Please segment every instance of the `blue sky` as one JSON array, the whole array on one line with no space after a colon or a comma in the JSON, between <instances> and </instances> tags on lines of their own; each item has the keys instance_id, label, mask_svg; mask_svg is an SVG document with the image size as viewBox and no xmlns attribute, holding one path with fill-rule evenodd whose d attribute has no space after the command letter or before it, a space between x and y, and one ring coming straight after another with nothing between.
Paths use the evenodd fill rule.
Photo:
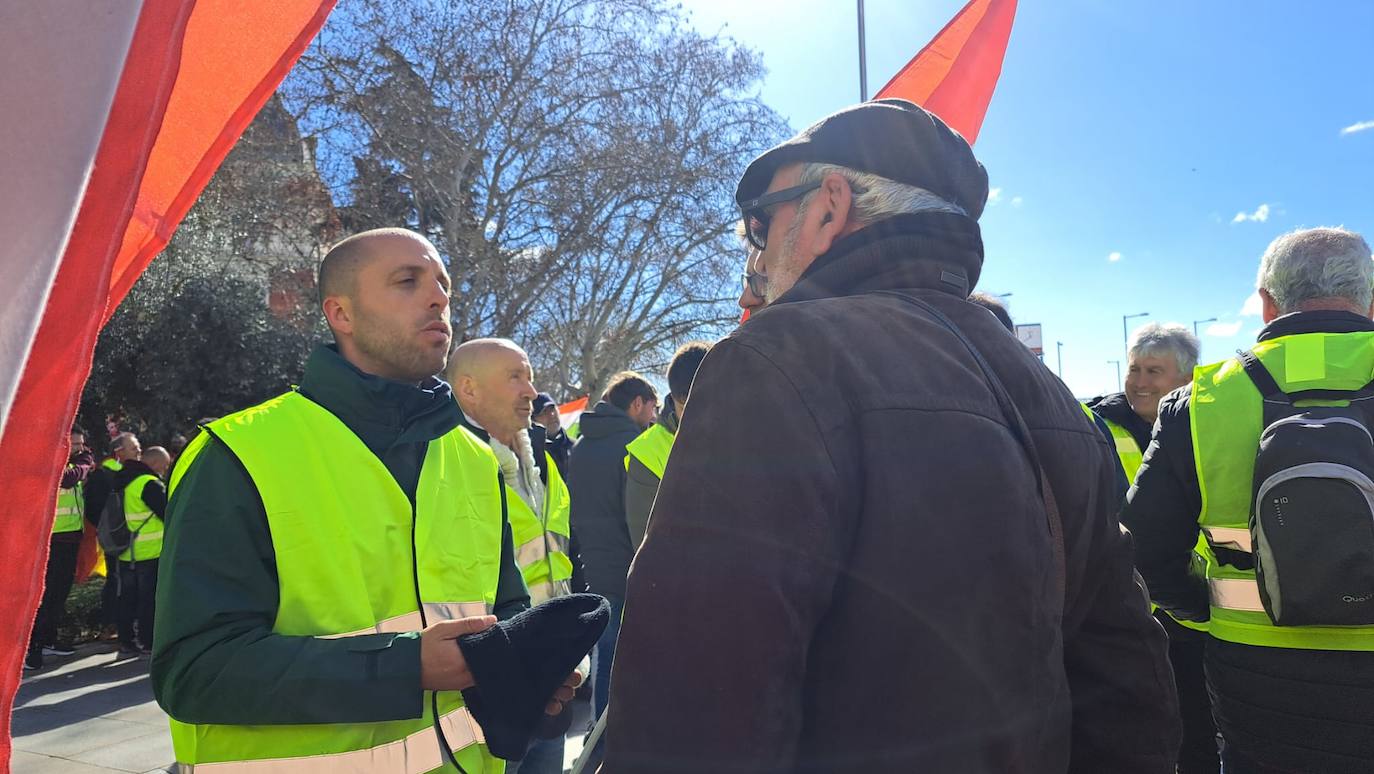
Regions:
<instances>
[{"instance_id":1,"label":"blue sky","mask_svg":"<svg viewBox=\"0 0 1374 774\"><path fill-rule=\"evenodd\" d=\"M1202 326L1203 362L1222 358L1252 342L1261 324L1257 311L1246 308L1260 254L1274 236L1302 226L1343 225L1374 238L1374 1L1312 2L1022 0L1001 78L975 149L998 193L981 220L987 255L981 289L1006 294L1016 321L1043 323L1047 364L1056 369L1055 341L1063 341L1063 377L1079 397L1119 389L1111 359L1124 359L1121 315L1150 311L1149 319L1182 322L1219 318ZM762 54L770 70L761 96L797 128L858 99L857 41L854 0L682 0L695 25L707 32L721 31ZM869 91L879 88L963 6L962 0L867 0Z\"/></svg>"}]
</instances>

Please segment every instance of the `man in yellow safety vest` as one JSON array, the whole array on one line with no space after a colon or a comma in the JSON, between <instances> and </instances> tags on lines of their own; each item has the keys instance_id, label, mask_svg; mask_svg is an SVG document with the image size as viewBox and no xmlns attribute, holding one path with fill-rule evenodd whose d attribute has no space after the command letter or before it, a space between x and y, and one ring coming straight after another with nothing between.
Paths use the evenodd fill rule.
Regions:
<instances>
[{"instance_id":1,"label":"man in yellow safety vest","mask_svg":"<svg viewBox=\"0 0 1374 774\"><path fill-rule=\"evenodd\" d=\"M264 403L212 422L188 446L173 478L152 672L155 695L172 719L172 737L178 763L217 772L358 771L404 774L433 771L502 772L505 764L488 750L486 737L460 691L482 691L457 639L524 611L529 601L514 555L497 461L488 446L461 426L461 412L441 374L450 350L450 277L435 247L419 233L382 228L345 239L330 250L318 270L321 307L337 343L315 348L298 387ZM569 684L558 689L546 711L556 714L573 691Z\"/></svg>"},{"instance_id":2,"label":"man in yellow safety vest","mask_svg":"<svg viewBox=\"0 0 1374 774\"><path fill-rule=\"evenodd\" d=\"M543 428L531 426L532 402L537 395L532 368L525 352L510 340L489 338L467 341L455 349L446 372L463 415L464 426L489 444L498 461L507 493L508 511L516 557L534 605L581 589L572 587L575 557L570 546L570 498L566 485L544 443ZM507 769L525 774L563 774L564 742L562 736L537 741L520 761Z\"/></svg>"},{"instance_id":3,"label":"man in yellow safety vest","mask_svg":"<svg viewBox=\"0 0 1374 774\"><path fill-rule=\"evenodd\" d=\"M1369 527L1368 474L1360 486L1344 485L1339 463L1315 461L1284 468L1272 479L1260 464L1347 449L1326 439L1351 438L1349 446L1374 459L1367 414L1347 396L1367 394L1374 374L1374 266L1366 240L1344 229L1320 228L1293 232L1276 238L1261 260L1257 283L1265 324L1250 352L1196 369L1191 384L1168 395L1161 404L1150 446L1122 514L1122 523L1134 534L1136 561L1154 602L1180 619L1207 623L1206 678L1223 744L1222 763L1227 774L1374 772L1374 692L1374 612L1359 613L1371 598L1366 590L1340 592L1340 585L1368 575L1374 548ZM1281 531L1268 530L1271 503L1258 483L1286 482L1275 499ZM1300 620L1311 598L1332 600L1328 608ZM1195 559L1199 533L1209 560L1201 566ZM1353 514L1355 531L1339 531L1346 515ZM1351 551L1364 553L1364 561L1346 561ZM1352 622L1330 608L1342 608L1356 617ZM1294 538L1305 541L1293 554Z\"/></svg>"},{"instance_id":4,"label":"man in yellow safety vest","mask_svg":"<svg viewBox=\"0 0 1374 774\"><path fill-rule=\"evenodd\" d=\"M626 447L626 481L625 496L626 518L632 545L638 547L644 537L649 517L688 398L692 381L699 366L711 347L707 342L690 342L677 349L668 369L669 394L655 422Z\"/></svg>"},{"instance_id":5,"label":"man in yellow safety vest","mask_svg":"<svg viewBox=\"0 0 1374 774\"><path fill-rule=\"evenodd\" d=\"M25 670L42 669L44 655L67 656L75 652L69 647L57 642L57 625L65 610L65 603L74 581L84 525L84 506L83 483L96 464L87 445L84 431L74 426L70 433L70 450L67 464L60 479L45 578L44 592L36 615L24 664Z\"/></svg>"},{"instance_id":6,"label":"man in yellow safety vest","mask_svg":"<svg viewBox=\"0 0 1374 774\"><path fill-rule=\"evenodd\" d=\"M1127 355L1128 368L1123 391L1095 398L1087 406L1109 433L1128 487L1134 480L1141 466L1162 397L1189 383L1200 354L1200 343L1189 328L1181 324L1151 322L1137 329L1130 338ZM1169 636L1169 653L1177 688L1184 733L1178 766L1179 774L1216 774L1219 768L1216 729L1206 688L1203 664L1206 625L1186 620L1178 621L1164 612L1156 610L1156 616ZM1198 562L1205 562L1200 552Z\"/></svg>"}]
</instances>

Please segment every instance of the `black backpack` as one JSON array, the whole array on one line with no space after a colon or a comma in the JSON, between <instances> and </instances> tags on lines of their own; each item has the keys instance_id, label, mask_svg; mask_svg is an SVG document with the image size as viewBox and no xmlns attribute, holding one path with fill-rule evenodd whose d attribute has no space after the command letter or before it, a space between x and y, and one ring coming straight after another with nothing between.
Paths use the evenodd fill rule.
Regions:
<instances>
[{"instance_id":1,"label":"black backpack","mask_svg":"<svg viewBox=\"0 0 1374 774\"><path fill-rule=\"evenodd\" d=\"M137 535L149 521L145 521L137 530L130 530L125 516L123 493L122 488L116 485L109 494L100 513L98 524L98 540L103 551L109 555L116 556L129 549Z\"/></svg>"},{"instance_id":2,"label":"black backpack","mask_svg":"<svg viewBox=\"0 0 1374 774\"><path fill-rule=\"evenodd\" d=\"M1354 391L1316 389L1285 394L1252 351L1239 355L1246 373L1263 397L1263 430L1255 460L1250 520L1254 566L1263 608L1276 626L1374 626L1374 436L1369 419L1374 409L1374 382ZM1295 405L1306 401L1343 402L1338 406Z\"/></svg>"}]
</instances>

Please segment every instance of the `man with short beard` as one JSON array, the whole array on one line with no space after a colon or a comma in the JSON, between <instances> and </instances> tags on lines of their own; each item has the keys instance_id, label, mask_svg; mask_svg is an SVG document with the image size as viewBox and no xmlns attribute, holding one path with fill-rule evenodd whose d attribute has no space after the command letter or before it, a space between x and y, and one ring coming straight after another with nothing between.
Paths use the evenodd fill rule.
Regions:
<instances>
[{"instance_id":1,"label":"man with short beard","mask_svg":"<svg viewBox=\"0 0 1374 774\"><path fill-rule=\"evenodd\" d=\"M187 447L173 477L152 671L155 694L169 715L179 764L268 761L326 771L392 771L379 762L400 760L404 771L436 770L453 760L470 772L501 770L459 692L477 687L457 637L481 631L529 606L501 501L498 464L488 447L464 428L449 386L440 379L451 344L448 273L435 248L421 234L386 228L353 236L332 247L319 268L320 305L337 342L312 352L299 387L257 406L211 422Z\"/></svg>"}]
</instances>

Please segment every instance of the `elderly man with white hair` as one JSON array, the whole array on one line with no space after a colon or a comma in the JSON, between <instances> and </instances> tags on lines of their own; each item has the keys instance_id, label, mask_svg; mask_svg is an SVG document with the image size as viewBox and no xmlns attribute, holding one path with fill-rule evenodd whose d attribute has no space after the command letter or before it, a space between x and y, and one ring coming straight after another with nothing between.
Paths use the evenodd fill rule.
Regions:
<instances>
[{"instance_id":1,"label":"elderly man with white hair","mask_svg":"<svg viewBox=\"0 0 1374 774\"><path fill-rule=\"evenodd\" d=\"M1200 354L1200 342L1189 328L1179 323L1150 322L1137 329L1131 337L1128 348L1128 369L1123 391L1096 398L1087 404L1109 432L1127 485L1134 481L1149 443L1161 400L1172 391L1189 383ZM1156 616L1169 636L1169 653L1178 693L1183 732L1178 764L1179 774L1216 774L1219 768L1216 731L1205 683L1204 668L1205 624L1176 619L1158 610Z\"/></svg>"},{"instance_id":2,"label":"elderly man with white hair","mask_svg":"<svg viewBox=\"0 0 1374 774\"><path fill-rule=\"evenodd\" d=\"M1368 589L1349 590L1371 574L1374 535L1370 534L1368 504L1357 483L1374 452L1368 433L1374 411L1351 399L1370 383L1374 370L1374 265L1368 243L1359 235L1341 228L1315 228L1282 235L1271 244L1262 259L1257 282L1266 324L1252 350L1195 371L1193 383L1172 393L1160 404L1158 423L1121 519L1135 536L1137 564L1156 603L1181 620L1207 621L1206 675L1223 744L1221 755L1227 774L1374 771L1374 612ZM1200 566L1193 553L1200 532L1208 560Z\"/></svg>"}]
</instances>

